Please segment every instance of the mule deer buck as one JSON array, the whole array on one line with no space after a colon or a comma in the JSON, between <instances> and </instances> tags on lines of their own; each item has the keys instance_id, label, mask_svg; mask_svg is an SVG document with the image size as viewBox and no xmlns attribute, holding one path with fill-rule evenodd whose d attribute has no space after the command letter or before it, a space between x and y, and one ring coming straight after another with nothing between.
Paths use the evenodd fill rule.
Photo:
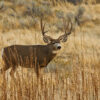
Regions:
<instances>
[{"instance_id":1,"label":"mule deer buck","mask_svg":"<svg viewBox=\"0 0 100 100\"><path fill-rule=\"evenodd\" d=\"M6 47L2 49L2 58L4 63L4 67L0 70L2 72L4 72L10 68L11 68L11 70L10 74L13 75L14 75L14 73L17 67L20 66L27 68L34 68L37 75L38 77L39 73L39 69L40 69L47 66L51 60L55 57L57 53L53 52L56 51L57 51L61 49L61 45L60 42L66 42L67 40L68 35L70 35L72 31L72 23L67 23L69 24L65 25L64 31L65 29L65 33L58 38L56 39L54 39L47 35L46 34L47 31L44 31L45 25L45 23L44 25L42 20L41 18L40 24L44 42L48 44L46 45L13 45ZM68 29L68 28L70 24L70 29ZM69 32L66 31L69 30Z\"/></svg>"}]
</instances>

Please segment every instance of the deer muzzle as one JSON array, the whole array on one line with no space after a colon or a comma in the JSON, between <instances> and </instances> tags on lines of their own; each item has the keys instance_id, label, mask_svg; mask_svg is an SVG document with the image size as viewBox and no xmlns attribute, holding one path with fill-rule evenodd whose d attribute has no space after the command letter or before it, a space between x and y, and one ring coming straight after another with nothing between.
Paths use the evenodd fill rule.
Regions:
<instances>
[{"instance_id":1,"label":"deer muzzle","mask_svg":"<svg viewBox=\"0 0 100 100\"><path fill-rule=\"evenodd\" d=\"M61 47L60 43L55 43L54 47L55 47L56 50L60 50L61 48Z\"/></svg>"}]
</instances>

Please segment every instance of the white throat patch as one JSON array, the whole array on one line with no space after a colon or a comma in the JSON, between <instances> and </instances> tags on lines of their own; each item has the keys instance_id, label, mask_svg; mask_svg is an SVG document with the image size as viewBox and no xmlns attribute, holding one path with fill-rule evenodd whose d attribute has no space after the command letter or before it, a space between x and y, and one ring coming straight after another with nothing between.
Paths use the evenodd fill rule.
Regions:
<instances>
[{"instance_id":1,"label":"white throat patch","mask_svg":"<svg viewBox=\"0 0 100 100\"><path fill-rule=\"evenodd\" d=\"M59 50L55 50L54 52L53 50L53 54L56 54L60 52Z\"/></svg>"}]
</instances>

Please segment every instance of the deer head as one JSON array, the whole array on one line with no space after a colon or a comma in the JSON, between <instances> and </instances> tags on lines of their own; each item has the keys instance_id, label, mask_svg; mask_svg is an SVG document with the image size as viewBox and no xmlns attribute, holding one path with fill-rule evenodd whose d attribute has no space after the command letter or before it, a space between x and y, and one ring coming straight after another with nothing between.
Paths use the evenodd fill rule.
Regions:
<instances>
[{"instance_id":1,"label":"deer head","mask_svg":"<svg viewBox=\"0 0 100 100\"><path fill-rule=\"evenodd\" d=\"M46 45L51 45L53 48L53 50L60 50L61 48L61 44L59 43L64 42L66 42L68 37L68 35L70 35L72 31L72 22L69 23L68 21L68 25L65 21L64 26L64 34L60 36L56 39L54 39L51 37L45 34L49 31L44 31L45 25L46 24L43 24L42 18L40 22L42 23L40 23L41 25L41 29L43 37L44 42L48 44ZM70 29L68 29L69 25L70 23ZM67 31L68 30L70 31Z\"/></svg>"}]
</instances>

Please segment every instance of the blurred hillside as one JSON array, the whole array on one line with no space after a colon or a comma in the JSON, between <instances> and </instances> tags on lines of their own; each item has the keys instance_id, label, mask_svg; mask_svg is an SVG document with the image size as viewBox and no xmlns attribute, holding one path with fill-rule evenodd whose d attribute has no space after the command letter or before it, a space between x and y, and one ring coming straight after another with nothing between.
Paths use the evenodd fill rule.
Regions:
<instances>
[{"instance_id":1,"label":"blurred hillside","mask_svg":"<svg viewBox=\"0 0 100 100\"><path fill-rule=\"evenodd\" d=\"M90 3L87 5L84 4L86 3L81 3L81 5L76 5L75 7L72 3L64 2L64 0L32 0L6 0L4 1L0 1L0 30L2 30L3 31L1 32L8 31L11 29L21 29L26 28L30 29L30 28L34 29L38 29L39 27L39 18L44 16L45 17L44 19L48 22L52 24L52 26L54 25L58 26L59 29L62 26L58 23L61 23L60 20L63 17L67 17L65 16L69 13L71 13L75 15L77 12L77 8L78 10L79 6L83 6L85 9L85 17L82 18L88 21L89 20L91 20L94 24L97 23L97 25L100 21L100 17L99 12L100 14L100 8L99 4L95 5ZM71 18L72 17L74 16L70 14ZM89 0L87 1L91 1L93 0ZM57 4L52 4L55 3Z\"/></svg>"}]
</instances>

